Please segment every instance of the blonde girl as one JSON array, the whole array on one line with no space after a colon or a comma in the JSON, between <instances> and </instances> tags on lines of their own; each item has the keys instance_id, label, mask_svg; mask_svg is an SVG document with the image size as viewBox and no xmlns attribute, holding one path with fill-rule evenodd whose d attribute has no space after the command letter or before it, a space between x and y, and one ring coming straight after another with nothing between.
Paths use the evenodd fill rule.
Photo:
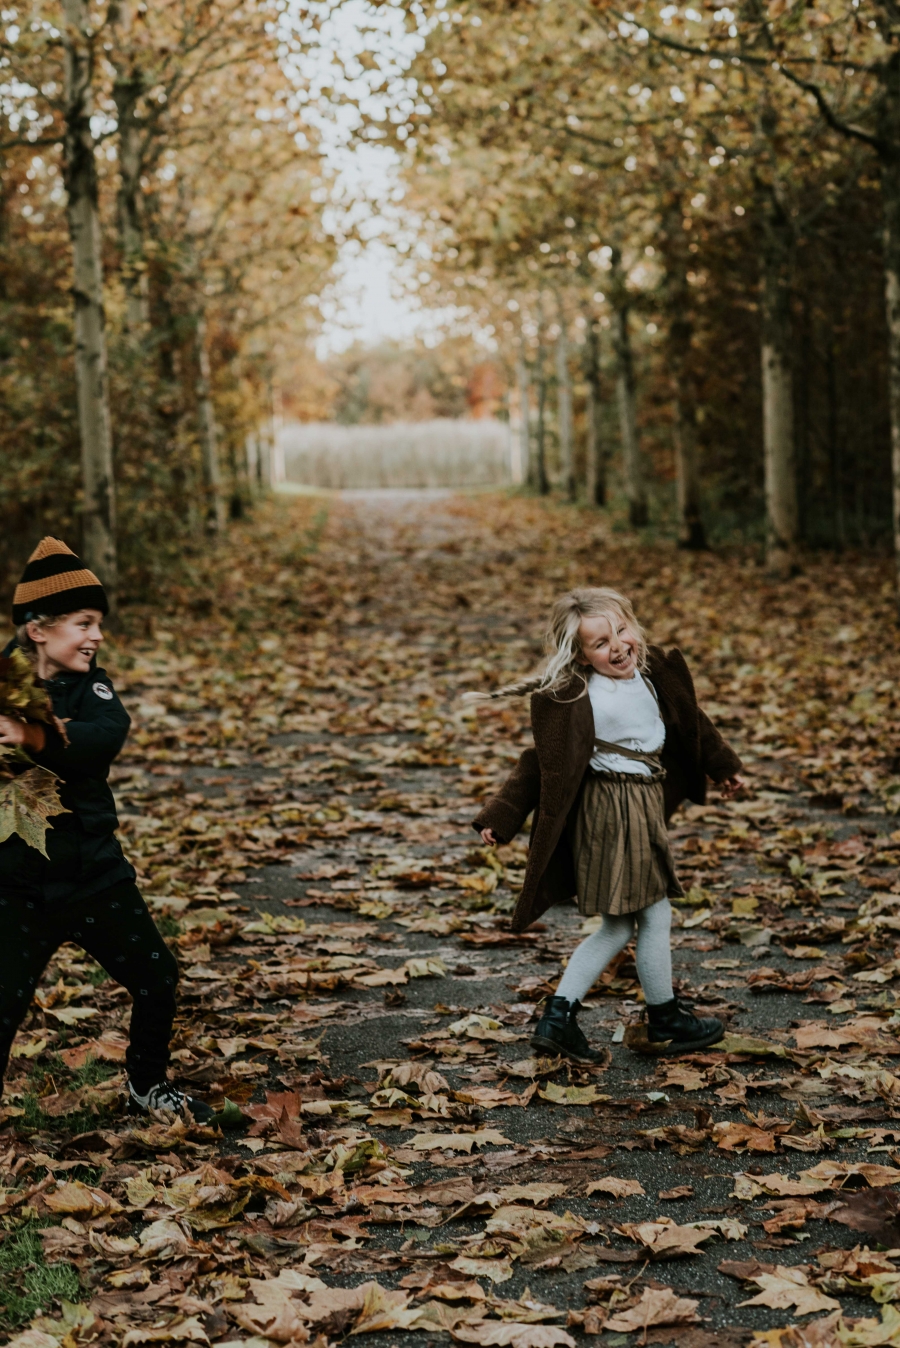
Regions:
<instances>
[{"instance_id":1,"label":"blonde girl","mask_svg":"<svg viewBox=\"0 0 900 1348\"><path fill-rule=\"evenodd\" d=\"M472 822L487 845L510 842L533 812L527 870L513 918L514 930L524 930L554 904L575 899L583 916L602 915L602 925L575 949L554 996L548 999L531 1043L537 1050L588 1062L600 1060L576 1022L580 1004L606 966L637 933L636 964L647 1008L647 1036L655 1051L677 1053L715 1044L725 1031L715 1017L698 1018L672 995L669 898L681 895L665 823L684 798L703 804L709 779L730 799L743 785L740 760L698 705L689 669L681 652L648 645L628 598L609 588L578 588L562 596L554 605L547 641L549 657L542 675L496 691L491 697L530 693L534 748L525 750L509 779Z\"/></svg>"}]
</instances>

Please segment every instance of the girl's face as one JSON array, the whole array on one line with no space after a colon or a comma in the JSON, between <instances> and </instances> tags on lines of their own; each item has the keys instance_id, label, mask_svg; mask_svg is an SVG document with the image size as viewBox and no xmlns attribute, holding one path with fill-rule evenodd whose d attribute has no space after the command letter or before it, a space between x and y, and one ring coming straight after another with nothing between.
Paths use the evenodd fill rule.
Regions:
<instances>
[{"instance_id":1,"label":"girl's face","mask_svg":"<svg viewBox=\"0 0 900 1348\"><path fill-rule=\"evenodd\" d=\"M101 625L103 614L96 610L82 610L68 615L55 625L42 630L36 623L29 624L28 630L38 649L38 673L41 678L51 678L63 670L82 673L89 672L92 661L103 639Z\"/></svg>"},{"instance_id":2,"label":"girl's face","mask_svg":"<svg viewBox=\"0 0 900 1348\"><path fill-rule=\"evenodd\" d=\"M607 616L596 616L583 619L579 631L579 635L582 651L579 661L604 676L617 679L627 679L633 677L637 669L638 638L622 617L615 618L613 623Z\"/></svg>"}]
</instances>

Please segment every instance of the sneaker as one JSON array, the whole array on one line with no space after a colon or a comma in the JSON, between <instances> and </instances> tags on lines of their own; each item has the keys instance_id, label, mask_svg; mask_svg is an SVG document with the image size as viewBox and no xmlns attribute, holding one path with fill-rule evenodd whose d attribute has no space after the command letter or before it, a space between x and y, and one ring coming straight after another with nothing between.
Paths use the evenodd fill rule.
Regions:
<instances>
[{"instance_id":1,"label":"sneaker","mask_svg":"<svg viewBox=\"0 0 900 1348\"><path fill-rule=\"evenodd\" d=\"M183 1117L189 1113L195 1122L202 1124L210 1123L215 1116L215 1111L205 1103L187 1095L165 1080L151 1087L145 1094L139 1094L129 1081L129 1093L128 1112L132 1114L146 1114L152 1111L170 1113Z\"/></svg>"},{"instance_id":2,"label":"sneaker","mask_svg":"<svg viewBox=\"0 0 900 1348\"><path fill-rule=\"evenodd\" d=\"M532 1047L547 1055L561 1055L576 1061L594 1064L604 1062L607 1058L604 1052L592 1049L582 1030L578 1026L576 1016L582 1005L577 1001L569 1003L567 999L554 995L548 999L531 1040Z\"/></svg>"},{"instance_id":3,"label":"sneaker","mask_svg":"<svg viewBox=\"0 0 900 1348\"><path fill-rule=\"evenodd\" d=\"M674 996L669 1002L647 1007L647 1039L650 1045L656 1046L654 1051L664 1054L676 1054L710 1046L721 1040L725 1033L725 1027L717 1017L698 1017Z\"/></svg>"}]
</instances>

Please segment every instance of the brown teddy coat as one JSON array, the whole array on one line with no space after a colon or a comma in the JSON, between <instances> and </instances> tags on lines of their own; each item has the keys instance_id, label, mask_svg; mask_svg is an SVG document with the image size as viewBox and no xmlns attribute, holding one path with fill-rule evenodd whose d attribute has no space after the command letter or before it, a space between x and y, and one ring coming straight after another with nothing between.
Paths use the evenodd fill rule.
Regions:
<instances>
[{"instance_id":1,"label":"brown teddy coat","mask_svg":"<svg viewBox=\"0 0 900 1348\"><path fill-rule=\"evenodd\" d=\"M535 747L524 752L510 777L472 821L477 832L489 827L500 842L511 842L534 810L525 880L512 919L513 930L524 930L554 904L573 900L576 891L575 870L566 827L594 751L595 731L591 705L578 678L557 693L536 692L531 699L531 720ZM667 773L663 788L667 820L686 797L699 805L705 802L707 777L719 783L741 771L740 760L699 706L690 673L681 651L649 647L647 673L657 694L667 737L660 758Z\"/></svg>"}]
</instances>

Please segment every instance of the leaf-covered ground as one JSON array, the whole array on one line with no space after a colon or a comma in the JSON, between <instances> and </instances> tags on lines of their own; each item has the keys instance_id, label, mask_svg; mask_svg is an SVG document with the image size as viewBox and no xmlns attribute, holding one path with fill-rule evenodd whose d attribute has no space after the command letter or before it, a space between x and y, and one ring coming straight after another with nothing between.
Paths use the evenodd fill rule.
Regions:
<instances>
[{"instance_id":1,"label":"leaf-covered ground","mask_svg":"<svg viewBox=\"0 0 900 1348\"><path fill-rule=\"evenodd\" d=\"M25 1348L171 1343L330 1344L361 1333L374 1348L451 1342L547 1348L601 1334L603 1343L826 1345L900 1343L893 1303L900 1280L900 1176L900 880L897 651L887 564L843 558L812 561L790 584L769 584L752 554L693 556L618 532L603 516L508 498L393 495L275 501L242 530L169 611L142 613L106 655L135 725L114 773L125 845L183 967L174 1071L222 1112L216 1129L126 1119L120 1088L129 999L72 946L59 952L17 1041L0 1123L0 1322ZM526 856L523 838L495 853L482 848L468 821L529 740L526 702L468 705L459 696L534 668L551 598L573 583L614 583L630 594L653 640L686 651L705 705L746 758L750 787L736 803L683 809L672 830L688 900L678 910L674 957L683 992L728 1020L730 1034L717 1051L657 1062L627 1046L641 1013L631 952L608 971L588 1001L584 1028L609 1051L604 1068L580 1068L531 1056L528 1026L583 929L574 907L513 938L507 921Z\"/></svg>"}]
</instances>

